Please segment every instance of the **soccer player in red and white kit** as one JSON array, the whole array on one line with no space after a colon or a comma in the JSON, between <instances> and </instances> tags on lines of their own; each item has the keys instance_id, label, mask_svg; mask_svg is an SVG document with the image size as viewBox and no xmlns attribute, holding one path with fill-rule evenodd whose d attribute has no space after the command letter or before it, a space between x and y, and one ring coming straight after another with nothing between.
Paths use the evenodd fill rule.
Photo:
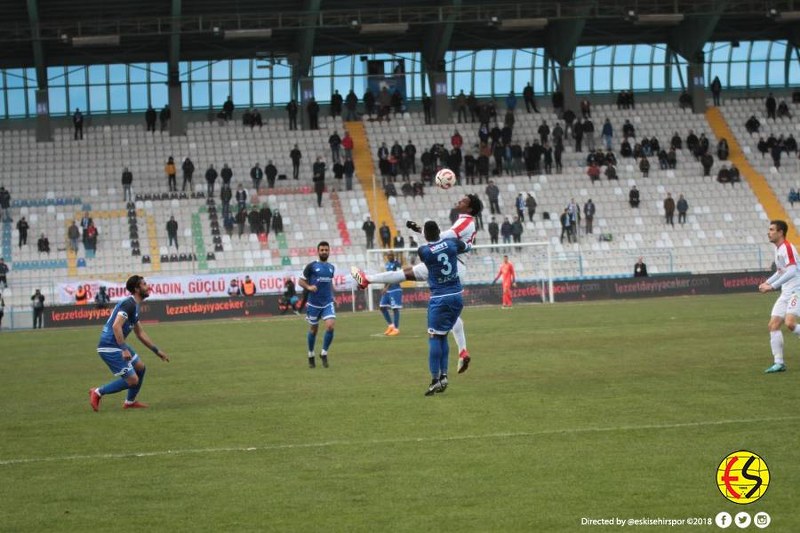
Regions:
<instances>
[{"instance_id":1,"label":"soccer player in red and white kit","mask_svg":"<svg viewBox=\"0 0 800 533\"><path fill-rule=\"evenodd\" d=\"M482 212L483 204L477 195L469 194L460 199L455 208L459 214L458 218L450 229L440 233L440 239L455 239L471 245L475 239L476 225L474 218ZM365 289L370 283L385 284L399 283L405 280L414 281L425 281L428 277L428 270L425 264L421 262L413 266L407 266L401 271L384 272L367 275L364 271L357 267L351 267L351 274L358 284L359 288ZM459 348L458 373L466 372L471 359L466 345L463 320L459 317L452 329L453 335ZM458 272L463 284L466 268L463 254L459 259ZM406 226L419 234L422 228L415 222L409 220Z\"/></svg>"},{"instance_id":2,"label":"soccer player in red and white kit","mask_svg":"<svg viewBox=\"0 0 800 533\"><path fill-rule=\"evenodd\" d=\"M770 332L770 343L774 360L774 364L764 371L770 373L782 372L786 370L783 350L784 344L783 335L780 328L785 316L788 329L800 337L800 328L796 328L796 315L799 311L797 299L795 292L799 284L797 260L797 248L786 239L788 228L787 222L780 220L772 220L768 232L769 241L776 246L775 257L776 272L772 276L759 286L759 291L763 293L780 289L781 293L773 307L768 327Z\"/></svg>"}]
</instances>

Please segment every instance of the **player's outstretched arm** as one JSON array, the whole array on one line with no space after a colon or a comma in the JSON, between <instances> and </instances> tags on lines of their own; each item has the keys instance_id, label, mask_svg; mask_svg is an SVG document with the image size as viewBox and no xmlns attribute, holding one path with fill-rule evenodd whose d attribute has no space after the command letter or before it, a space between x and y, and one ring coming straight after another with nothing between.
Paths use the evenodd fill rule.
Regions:
<instances>
[{"instance_id":1,"label":"player's outstretched arm","mask_svg":"<svg viewBox=\"0 0 800 533\"><path fill-rule=\"evenodd\" d=\"M171 362L167 354L159 349L153 342L148 335L143 329L140 324L136 323L134 327L134 331L140 341L163 361L166 362Z\"/></svg>"}]
</instances>

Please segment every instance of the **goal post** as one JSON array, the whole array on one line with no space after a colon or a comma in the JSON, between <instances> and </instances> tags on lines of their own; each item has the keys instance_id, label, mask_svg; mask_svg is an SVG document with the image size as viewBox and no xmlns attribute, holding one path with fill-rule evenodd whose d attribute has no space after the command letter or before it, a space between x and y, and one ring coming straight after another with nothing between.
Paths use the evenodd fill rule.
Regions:
<instances>
[{"instance_id":1,"label":"goal post","mask_svg":"<svg viewBox=\"0 0 800 533\"><path fill-rule=\"evenodd\" d=\"M517 282L539 283L542 285L543 303L554 303L553 276L553 257L552 244L546 241L528 242L472 245L472 250L461 256L465 258L466 268L465 285L491 284L498 271L504 255L508 255L510 262L514 264ZM404 267L418 263L417 248L377 248L366 250L364 270L368 273L383 272L387 254L391 251L398 257L402 258L401 263ZM368 310L374 310L374 292L382 287L378 284L370 284L367 290ZM416 282L421 285L426 282Z\"/></svg>"}]
</instances>

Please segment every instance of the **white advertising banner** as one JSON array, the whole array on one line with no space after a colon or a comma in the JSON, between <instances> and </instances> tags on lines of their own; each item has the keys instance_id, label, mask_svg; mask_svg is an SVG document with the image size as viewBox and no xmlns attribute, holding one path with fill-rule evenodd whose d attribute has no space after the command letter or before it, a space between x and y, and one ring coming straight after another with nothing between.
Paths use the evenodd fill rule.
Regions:
<instances>
[{"instance_id":1,"label":"white advertising banner","mask_svg":"<svg viewBox=\"0 0 800 533\"><path fill-rule=\"evenodd\" d=\"M256 285L256 294L282 294L286 277L296 281L302 273L301 269L269 272L247 272L201 275L169 276L149 276L145 278L150 288L150 299L159 300L223 297L228 296L228 289L232 279L238 279L240 286L247 275ZM112 301L116 301L129 295L124 283L97 279L91 279L57 284L57 295L58 303L65 304L75 303L75 294L80 285L87 289L89 303L93 301L101 286L106 287L107 292ZM337 270L334 279L335 291L349 290L355 287L355 283L350 276ZM297 285L298 294L303 290Z\"/></svg>"}]
</instances>

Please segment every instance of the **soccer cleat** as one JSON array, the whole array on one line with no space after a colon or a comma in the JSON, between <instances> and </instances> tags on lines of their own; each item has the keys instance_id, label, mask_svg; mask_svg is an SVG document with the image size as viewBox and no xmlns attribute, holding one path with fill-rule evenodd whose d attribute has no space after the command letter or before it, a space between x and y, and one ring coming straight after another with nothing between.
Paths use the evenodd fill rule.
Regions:
<instances>
[{"instance_id":1,"label":"soccer cleat","mask_svg":"<svg viewBox=\"0 0 800 533\"><path fill-rule=\"evenodd\" d=\"M102 396L94 388L89 391L90 400L90 404L92 408L95 412L99 411L100 403Z\"/></svg>"},{"instance_id":2,"label":"soccer cleat","mask_svg":"<svg viewBox=\"0 0 800 533\"><path fill-rule=\"evenodd\" d=\"M786 371L786 367L785 364L779 363L775 363L765 370L764 373L777 373Z\"/></svg>"},{"instance_id":3,"label":"soccer cleat","mask_svg":"<svg viewBox=\"0 0 800 533\"><path fill-rule=\"evenodd\" d=\"M466 372L469 366L471 360L468 350L464 349L459 353L459 357L457 367L457 373L460 374Z\"/></svg>"},{"instance_id":4,"label":"soccer cleat","mask_svg":"<svg viewBox=\"0 0 800 533\"><path fill-rule=\"evenodd\" d=\"M150 405L137 401L129 402L125 401L123 405L123 409L137 409L148 408L149 406Z\"/></svg>"},{"instance_id":5,"label":"soccer cleat","mask_svg":"<svg viewBox=\"0 0 800 533\"><path fill-rule=\"evenodd\" d=\"M327 368L329 367L328 360L327 356L321 356L321 360L322 362L323 368Z\"/></svg>"},{"instance_id":6,"label":"soccer cleat","mask_svg":"<svg viewBox=\"0 0 800 533\"><path fill-rule=\"evenodd\" d=\"M426 392L425 391L425 396L431 396L438 392L441 392L441 383L438 379L434 379L431 383Z\"/></svg>"},{"instance_id":7,"label":"soccer cleat","mask_svg":"<svg viewBox=\"0 0 800 533\"><path fill-rule=\"evenodd\" d=\"M438 393L444 393L448 385L448 381L447 376L446 374L442 374L439 380L441 386L440 390L436 391Z\"/></svg>"},{"instance_id":8,"label":"soccer cleat","mask_svg":"<svg viewBox=\"0 0 800 533\"><path fill-rule=\"evenodd\" d=\"M395 336L399 335L400 331L399 329L395 328L392 326L391 330L390 330L385 334L388 336Z\"/></svg>"},{"instance_id":9,"label":"soccer cleat","mask_svg":"<svg viewBox=\"0 0 800 533\"><path fill-rule=\"evenodd\" d=\"M390 335L390 334L394 328L395 327L391 324L389 324L384 332L384 335Z\"/></svg>"},{"instance_id":10,"label":"soccer cleat","mask_svg":"<svg viewBox=\"0 0 800 533\"><path fill-rule=\"evenodd\" d=\"M310 369L316 368L315 359L314 357L309 357L308 360L308 365Z\"/></svg>"},{"instance_id":11,"label":"soccer cleat","mask_svg":"<svg viewBox=\"0 0 800 533\"><path fill-rule=\"evenodd\" d=\"M350 270L351 275L358 285L359 289L366 289L369 284L367 277L365 272L357 267L352 266Z\"/></svg>"}]
</instances>

